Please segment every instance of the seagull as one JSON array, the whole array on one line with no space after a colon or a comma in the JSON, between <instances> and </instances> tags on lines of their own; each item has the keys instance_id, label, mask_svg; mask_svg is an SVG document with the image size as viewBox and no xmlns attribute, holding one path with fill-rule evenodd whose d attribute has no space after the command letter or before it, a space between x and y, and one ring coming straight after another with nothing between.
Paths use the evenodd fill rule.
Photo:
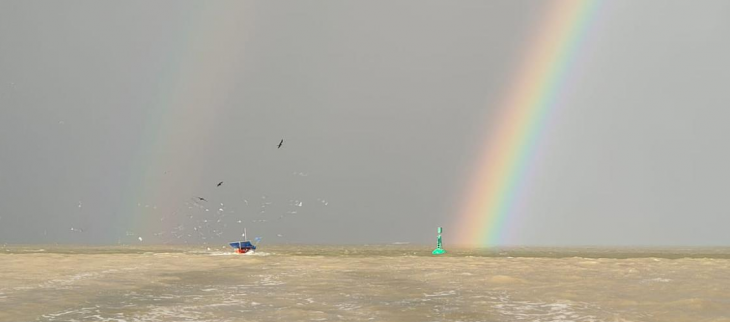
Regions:
<instances>
[{"instance_id":1,"label":"seagull","mask_svg":"<svg viewBox=\"0 0 730 322\"><path fill-rule=\"evenodd\" d=\"M218 183L217 186L218 187L220 187L223 183L223 181L222 181Z\"/></svg>"},{"instance_id":2,"label":"seagull","mask_svg":"<svg viewBox=\"0 0 730 322\"><path fill-rule=\"evenodd\" d=\"M278 145L278 148L282 148L281 147L283 143L283 138Z\"/></svg>"}]
</instances>

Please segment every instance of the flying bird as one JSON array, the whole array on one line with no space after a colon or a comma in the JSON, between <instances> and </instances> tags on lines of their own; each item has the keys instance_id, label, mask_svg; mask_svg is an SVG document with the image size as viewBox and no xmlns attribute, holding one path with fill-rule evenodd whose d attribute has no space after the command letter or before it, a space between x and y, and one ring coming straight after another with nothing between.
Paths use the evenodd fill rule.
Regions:
<instances>
[{"instance_id":1,"label":"flying bird","mask_svg":"<svg viewBox=\"0 0 730 322\"><path fill-rule=\"evenodd\" d=\"M218 187L220 187L223 183L223 181L222 181L218 183L217 186Z\"/></svg>"},{"instance_id":2,"label":"flying bird","mask_svg":"<svg viewBox=\"0 0 730 322\"><path fill-rule=\"evenodd\" d=\"M281 147L283 143L283 138L278 145L277 149L278 148L282 148Z\"/></svg>"},{"instance_id":3,"label":"flying bird","mask_svg":"<svg viewBox=\"0 0 730 322\"><path fill-rule=\"evenodd\" d=\"M207 200L205 198L201 197L195 197L201 201L206 201L207 203Z\"/></svg>"}]
</instances>

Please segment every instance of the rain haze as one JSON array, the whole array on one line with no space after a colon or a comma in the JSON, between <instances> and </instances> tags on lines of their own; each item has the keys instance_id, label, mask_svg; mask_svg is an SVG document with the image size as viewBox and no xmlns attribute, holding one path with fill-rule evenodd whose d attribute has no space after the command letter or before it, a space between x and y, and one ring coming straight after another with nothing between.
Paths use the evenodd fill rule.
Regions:
<instances>
[{"instance_id":1,"label":"rain haze","mask_svg":"<svg viewBox=\"0 0 730 322\"><path fill-rule=\"evenodd\" d=\"M436 226L444 226L444 241L448 242L482 153L488 146L490 131L538 30L546 1L214 1L1 1L0 11L0 243L163 243L218 244L241 236L243 228L271 243L323 243L350 244L407 242L420 244L433 242ZM728 245L730 221L730 151L727 146L730 93L730 1L650 1L602 2L571 64L558 109L553 110L539 135L538 148L509 219L504 241L507 245Z\"/></svg>"}]
</instances>

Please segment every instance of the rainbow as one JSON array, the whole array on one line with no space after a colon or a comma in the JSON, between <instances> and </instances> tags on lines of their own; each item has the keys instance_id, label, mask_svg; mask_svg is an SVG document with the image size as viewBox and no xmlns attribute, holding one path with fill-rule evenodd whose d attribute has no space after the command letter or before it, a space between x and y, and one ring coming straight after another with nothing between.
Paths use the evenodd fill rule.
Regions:
<instances>
[{"instance_id":1,"label":"rainbow","mask_svg":"<svg viewBox=\"0 0 730 322\"><path fill-rule=\"evenodd\" d=\"M197 2L180 8L179 22L183 27L176 32L177 39L169 39L169 55L159 69L155 99L147 109L147 117L139 135L140 141L130 160L127 180L117 206L114 238L124 239L137 239L130 236L150 236L155 232L178 223L173 218L180 205L196 193L191 187L202 179L200 173L210 158L208 149L210 138L220 117L231 105L228 101L238 78L242 73L247 33L246 27L251 24L245 5L241 2Z\"/></svg>"},{"instance_id":2,"label":"rainbow","mask_svg":"<svg viewBox=\"0 0 730 322\"><path fill-rule=\"evenodd\" d=\"M550 114L557 108L561 93L567 86L567 79L589 27L599 6L600 0L557 0L549 4L544 22L538 25L536 34L506 95L500 108L500 114L490 128L485 150L478 160L476 174L466 194L466 200L459 216L457 231L458 244L474 246L499 245L502 232L507 229L506 224L517 203L521 188L524 184L541 136Z\"/></svg>"}]
</instances>

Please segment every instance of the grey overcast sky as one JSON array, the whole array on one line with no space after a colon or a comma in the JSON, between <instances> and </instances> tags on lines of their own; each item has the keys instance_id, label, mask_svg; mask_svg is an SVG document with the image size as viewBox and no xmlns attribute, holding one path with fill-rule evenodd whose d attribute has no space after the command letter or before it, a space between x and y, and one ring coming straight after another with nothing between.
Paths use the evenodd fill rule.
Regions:
<instances>
[{"instance_id":1,"label":"grey overcast sky","mask_svg":"<svg viewBox=\"0 0 730 322\"><path fill-rule=\"evenodd\" d=\"M271 243L433 243L435 226L444 226L447 243L477 158L484 150L491 115L495 115L550 1L106 1L0 1L0 243L219 243L239 238L243 228ZM574 80L541 137L540 152L511 221L506 245L730 245L730 189L730 1L617 0L604 2L591 25L571 72Z\"/></svg>"}]
</instances>

